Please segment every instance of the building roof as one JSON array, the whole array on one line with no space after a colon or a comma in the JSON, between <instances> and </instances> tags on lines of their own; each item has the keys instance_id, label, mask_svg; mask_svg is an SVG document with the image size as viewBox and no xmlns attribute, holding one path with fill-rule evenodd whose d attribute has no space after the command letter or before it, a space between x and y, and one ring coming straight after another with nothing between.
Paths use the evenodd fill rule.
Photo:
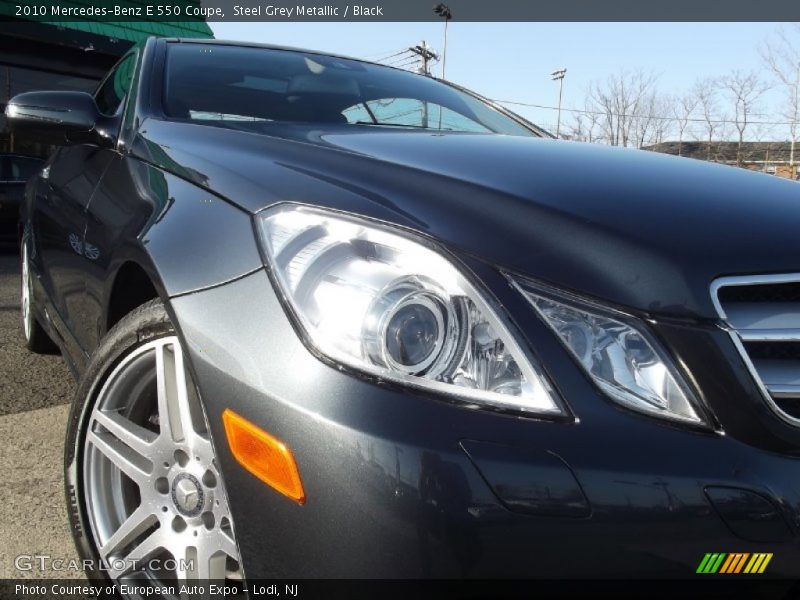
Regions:
<instances>
[{"instance_id":1,"label":"building roof","mask_svg":"<svg viewBox=\"0 0 800 600\"><path fill-rule=\"evenodd\" d=\"M141 19L116 22L107 21L101 18L94 19L87 17L81 20L59 21L44 21L40 19L34 19L39 22L65 29L83 32L99 36L136 43L151 36L172 37L193 37L210 38L214 35L206 22L198 20L183 22L167 22L156 20ZM15 18L16 6L20 3L13 0L0 0L0 18ZM82 5L86 6L97 5L91 0L70 0L69 6ZM147 2L140 0L126 0L125 6L146 6ZM178 0L182 4L188 0Z\"/></svg>"},{"instance_id":2,"label":"building roof","mask_svg":"<svg viewBox=\"0 0 800 600\"><path fill-rule=\"evenodd\" d=\"M668 141L642 148L645 150L705 160L710 159L719 162L737 162L738 143L726 141L711 141L710 150L708 141L685 141L681 143L677 141ZM778 163L790 161L791 145L789 141L771 141L769 142L743 142L741 150L743 162L773 162ZM796 157L800 159L800 144L797 144Z\"/></svg>"}]
</instances>

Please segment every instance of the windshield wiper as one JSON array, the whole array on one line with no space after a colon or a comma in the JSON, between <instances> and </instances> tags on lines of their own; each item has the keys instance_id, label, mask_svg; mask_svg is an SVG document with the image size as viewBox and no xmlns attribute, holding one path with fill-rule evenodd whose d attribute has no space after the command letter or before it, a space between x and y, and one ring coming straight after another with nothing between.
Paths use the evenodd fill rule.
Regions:
<instances>
[{"instance_id":1,"label":"windshield wiper","mask_svg":"<svg viewBox=\"0 0 800 600\"><path fill-rule=\"evenodd\" d=\"M440 130L437 128L429 127L421 125L406 124L388 123L382 122L360 121L355 121L351 124L379 126L396 127L408 128L421 129Z\"/></svg>"}]
</instances>

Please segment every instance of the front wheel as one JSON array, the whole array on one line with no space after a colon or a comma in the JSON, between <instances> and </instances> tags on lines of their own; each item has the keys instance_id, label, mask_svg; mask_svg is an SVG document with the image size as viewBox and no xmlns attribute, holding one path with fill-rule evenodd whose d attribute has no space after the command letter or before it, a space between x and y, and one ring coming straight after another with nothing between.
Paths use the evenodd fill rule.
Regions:
<instances>
[{"instance_id":1,"label":"front wheel","mask_svg":"<svg viewBox=\"0 0 800 600\"><path fill-rule=\"evenodd\" d=\"M66 490L76 543L82 556L103 565L91 575L119 581L170 582L188 580L242 580L242 569L227 498L199 395L186 364L181 344L161 302L156 299L136 309L113 328L96 351L80 385L72 411L66 447Z\"/></svg>"}]
</instances>

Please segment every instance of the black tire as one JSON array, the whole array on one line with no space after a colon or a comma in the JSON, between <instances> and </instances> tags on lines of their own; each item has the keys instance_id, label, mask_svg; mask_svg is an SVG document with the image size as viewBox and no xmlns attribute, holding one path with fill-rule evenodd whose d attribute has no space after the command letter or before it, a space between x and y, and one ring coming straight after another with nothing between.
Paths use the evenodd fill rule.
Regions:
<instances>
[{"instance_id":1,"label":"black tire","mask_svg":"<svg viewBox=\"0 0 800 600\"><path fill-rule=\"evenodd\" d=\"M80 383L72 404L65 441L65 492L71 529L76 547L82 559L90 560L95 567L100 566L100 560L90 527L85 504L82 476L82 452L87 424L99 390L116 365L127 355L141 345L159 338L174 335L175 330L160 299L154 299L133 310L108 332L95 352ZM94 568L86 571L87 576L96 580L107 580L106 572Z\"/></svg>"},{"instance_id":2,"label":"black tire","mask_svg":"<svg viewBox=\"0 0 800 600\"><path fill-rule=\"evenodd\" d=\"M57 354L59 349L39 322L35 302L30 283L28 283L29 315L30 323L28 327L26 324L26 316L22 308L24 301L26 280L24 274L27 268L27 247L23 241L20 251L20 279L21 283L20 288L20 304L21 308L23 337L27 349L36 354Z\"/></svg>"}]
</instances>

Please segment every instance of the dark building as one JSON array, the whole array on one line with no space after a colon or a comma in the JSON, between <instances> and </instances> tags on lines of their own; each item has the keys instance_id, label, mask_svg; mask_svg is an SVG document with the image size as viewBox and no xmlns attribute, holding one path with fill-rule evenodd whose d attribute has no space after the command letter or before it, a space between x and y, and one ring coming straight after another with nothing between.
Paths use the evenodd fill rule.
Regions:
<instances>
[{"instance_id":1,"label":"dark building","mask_svg":"<svg viewBox=\"0 0 800 600\"><path fill-rule=\"evenodd\" d=\"M10 19L14 13L14 1L0 0L0 153L8 152L44 156L50 151L48 147L14 138L7 130L3 114L8 99L19 93L34 90L79 90L91 92L102 77L127 49L135 43L153 35L169 37L213 37L211 30L205 22L166 23L150 21L114 22L84 21L49 24ZM129 0L128 4L135 4L137 0Z\"/></svg>"},{"instance_id":2,"label":"dark building","mask_svg":"<svg viewBox=\"0 0 800 600\"><path fill-rule=\"evenodd\" d=\"M800 144L795 144L794 153L790 141L757 142L745 141L739 146L739 142L719 141L710 142L702 141L669 141L642 148L645 150L728 164L792 179L798 179L798 161L800 161Z\"/></svg>"}]
</instances>

